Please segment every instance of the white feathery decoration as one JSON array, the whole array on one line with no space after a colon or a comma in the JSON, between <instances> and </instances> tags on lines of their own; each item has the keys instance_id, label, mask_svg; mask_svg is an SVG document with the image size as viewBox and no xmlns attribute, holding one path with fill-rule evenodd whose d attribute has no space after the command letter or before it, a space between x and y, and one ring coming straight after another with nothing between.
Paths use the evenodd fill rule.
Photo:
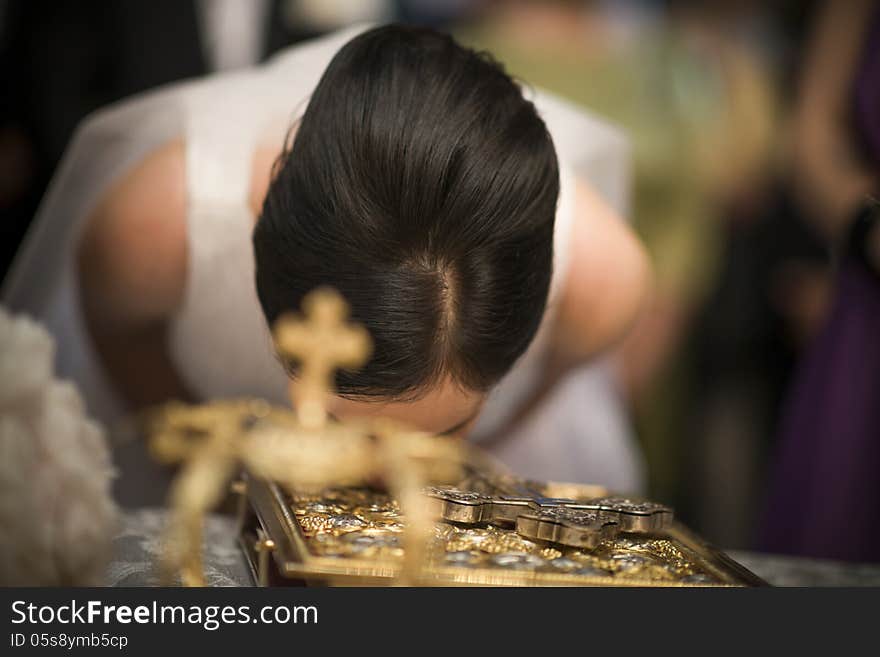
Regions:
<instances>
[{"instance_id":1,"label":"white feathery decoration","mask_svg":"<svg viewBox=\"0 0 880 657\"><path fill-rule=\"evenodd\" d=\"M83 401L72 383L55 380L53 376L54 343L47 331L35 322L25 317L13 317L0 307L0 585L93 585L102 584L118 516L110 491L114 471L102 427L86 416Z\"/></svg>"}]
</instances>

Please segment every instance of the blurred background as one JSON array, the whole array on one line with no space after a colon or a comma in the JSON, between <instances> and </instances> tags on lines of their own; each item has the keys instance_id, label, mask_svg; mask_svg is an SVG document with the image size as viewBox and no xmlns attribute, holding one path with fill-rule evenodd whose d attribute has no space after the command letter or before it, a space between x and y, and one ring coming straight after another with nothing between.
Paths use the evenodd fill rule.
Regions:
<instances>
[{"instance_id":1,"label":"blurred background","mask_svg":"<svg viewBox=\"0 0 880 657\"><path fill-rule=\"evenodd\" d=\"M843 482L866 476L875 480L856 487L865 509L822 525L820 540L811 540L803 526L821 519L823 483L808 465L792 470L790 454L819 447L793 439L782 423L799 369L829 317L836 283L830 249L862 193L878 188L877 143L858 136L853 117L860 70L873 72L865 103L880 115L877 50L878 3L722 0L695 3L670 0L145 0L0 0L0 228L3 232L0 266L4 275L76 124L90 111L131 94L173 81L254 64L298 41L360 21L409 21L448 29L466 44L491 51L518 79L564 96L623 128L631 141L633 164L631 218L653 259L658 281L649 311L620 351L620 378L648 465L650 497L673 505L683 522L722 547L766 550L880 562L875 521L880 523L880 502L876 499L880 429L872 424L866 442L842 447L861 469L857 472L836 471ZM851 523L859 524L859 532L846 534Z\"/></svg>"}]
</instances>

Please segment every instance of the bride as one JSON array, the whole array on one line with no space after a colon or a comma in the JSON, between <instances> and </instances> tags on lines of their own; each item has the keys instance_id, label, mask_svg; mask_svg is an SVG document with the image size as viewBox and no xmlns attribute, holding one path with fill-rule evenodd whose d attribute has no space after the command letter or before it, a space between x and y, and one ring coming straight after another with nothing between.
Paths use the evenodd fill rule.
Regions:
<instances>
[{"instance_id":1,"label":"bride","mask_svg":"<svg viewBox=\"0 0 880 657\"><path fill-rule=\"evenodd\" d=\"M127 411L173 398L199 400L248 395L285 403L287 378L296 374L274 355L267 325L319 284L337 288L351 304L353 319L367 326L376 347L372 359L361 372L342 372L330 411L339 418L384 413L433 432L473 437L526 476L604 483L619 490L640 488L641 466L605 363L595 357L622 337L639 310L648 279L644 251L618 214L624 211L626 158L623 142L614 130L544 92L523 91L490 57L462 47L446 35L417 27L353 27L287 50L259 68L165 87L98 112L78 131L2 292L5 304L43 320L59 341L58 372L78 382L93 414L111 425Z\"/></svg>"}]
</instances>

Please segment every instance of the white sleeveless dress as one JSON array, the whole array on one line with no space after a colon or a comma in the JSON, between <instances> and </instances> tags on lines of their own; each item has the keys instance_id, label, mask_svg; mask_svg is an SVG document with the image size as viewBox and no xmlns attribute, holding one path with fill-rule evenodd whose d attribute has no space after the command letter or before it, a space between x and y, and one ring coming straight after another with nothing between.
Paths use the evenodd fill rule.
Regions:
<instances>
[{"instance_id":1,"label":"white sleeveless dress","mask_svg":"<svg viewBox=\"0 0 880 657\"><path fill-rule=\"evenodd\" d=\"M188 387L202 399L258 395L280 405L286 403L286 376L276 358L255 291L251 231L255 220L247 204L253 151L260 141L279 143L285 130L301 114L324 69L341 45L368 26L359 25L283 51L263 66L164 87L104 109L88 119L78 131L48 191L33 226L3 288L3 303L42 320L59 340L58 373L78 382L92 414L112 426L123 417L119 400L100 367L85 332L79 307L72 251L84 218L114 180L159 145L183 134L186 143L188 271L183 304L172 322L169 349L176 368ZM521 475L537 478L601 483L626 492L642 488L642 464L605 364L601 362L572 371L554 390L540 409L511 435L487 448ZM537 387L547 346L546 334L571 255L568 246L573 218L573 176L584 177L621 214L625 213L627 153L624 140L615 130L547 93L527 90L552 133L561 164L560 193L556 223L554 271L547 313L533 344L491 394L472 434L476 442L498 428Z\"/></svg>"}]
</instances>

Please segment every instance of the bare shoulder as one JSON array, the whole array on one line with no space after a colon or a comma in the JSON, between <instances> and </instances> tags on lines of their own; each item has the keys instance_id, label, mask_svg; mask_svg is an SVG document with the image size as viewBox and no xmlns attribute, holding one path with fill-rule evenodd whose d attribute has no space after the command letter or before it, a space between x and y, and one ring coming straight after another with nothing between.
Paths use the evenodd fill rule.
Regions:
<instances>
[{"instance_id":1,"label":"bare shoulder","mask_svg":"<svg viewBox=\"0 0 880 657\"><path fill-rule=\"evenodd\" d=\"M183 139L164 143L115 182L97 204L87 223L78 248L78 263L83 300L92 319L105 319L112 322L141 322L161 319L168 316L180 303L185 281L187 262L185 148Z\"/></svg>"},{"instance_id":2,"label":"bare shoulder","mask_svg":"<svg viewBox=\"0 0 880 657\"><path fill-rule=\"evenodd\" d=\"M559 348L573 359L582 360L619 341L633 324L645 300L650 283L650 266L644 247L630 227L585 181L577 180L575 198L575 216L568 246L570 264L563 285L559 308L556 335Z\"/></svg>"}]
</instances>

